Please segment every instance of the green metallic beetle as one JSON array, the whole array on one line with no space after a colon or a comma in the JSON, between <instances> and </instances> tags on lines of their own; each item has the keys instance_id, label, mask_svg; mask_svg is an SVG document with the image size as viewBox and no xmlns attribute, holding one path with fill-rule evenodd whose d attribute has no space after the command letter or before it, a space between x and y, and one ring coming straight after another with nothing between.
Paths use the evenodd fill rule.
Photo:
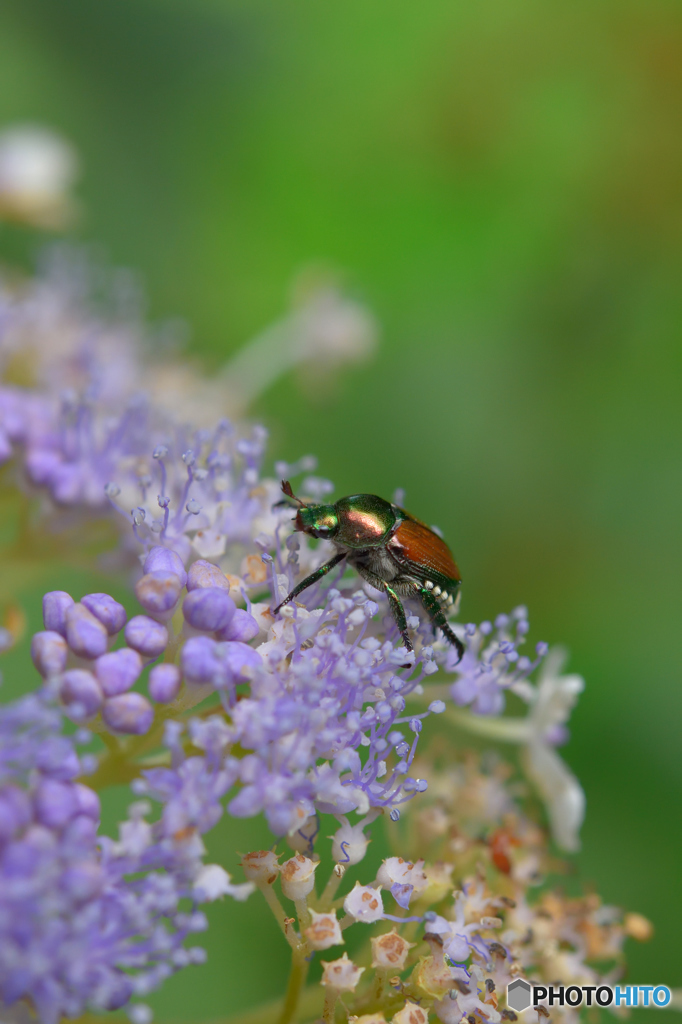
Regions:
<instances>
[{"instance_id":1,"label":"green metallic beetle","mask_svg":"<svg viewBox=\"0 0 682 1024\"><path fill-rule=\"evenodd\" d=\"M453 605L461 582L459 570L447 545L434 531L399 507L375 495L359 494L342 498L334 504L309 505L294 496L289 481L282 481L282 491L299 506L294 522L297 530L318 538L331 540L337 548L336 554L297 585L274 610L275 614L303 591L323 577L345 559L373 587L386 594L392 614L407 650L412 652L413 646L408 633L405 612L399 597L413 597L419 599L433 624L457 650L461 661L465 648L447 622L446 613Z\"/></svg>"}]
</instances>

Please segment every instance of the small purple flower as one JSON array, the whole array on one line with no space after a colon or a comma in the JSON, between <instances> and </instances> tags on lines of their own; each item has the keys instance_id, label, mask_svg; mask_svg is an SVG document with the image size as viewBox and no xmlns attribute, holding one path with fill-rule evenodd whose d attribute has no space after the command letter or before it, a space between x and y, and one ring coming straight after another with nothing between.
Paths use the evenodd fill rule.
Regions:
<instances>
[{"instance_id":1,"label":"small purple flower","mask_svg":"<svg viewBox=\"0 0 682 1024\"><path fill-rule=\"evenodd\" d=\"M255 671L262 667L262 658L258 652L246 644L238 641L231 641L219 645L221 658L233 683L245 683L252 679Z\"/></svg>"},{"instance_id":2,"label":"small purple flower","mask_svg":"<svg viewBox=\"0 0 682 1024\"><path fill-rule=\"evenodd\" d=\"M61 699L75 717L80 718L89 718L95 715L100 709L103 699L103 693L94 675L87 670L73 669L66 672L62 675L59 691Z\"/></svg>"},{"instance_id":3,"label":"small purple flower","mask_svg":"<svg viewBox=\"0 0 682 1024\"><path fill-rule=\"evenodd\" d=\"M189 569L187 577L187 587L188 591L192 591L203 588L219 588L225 590L229 593L230 585L225 575L219 567L205 560L200 559L194 562Z\"/></svg>"},{"instance_id":4,"label":"small purple flower","mask_svg":"<svg viewBox=\"0 0 682 1024\"><path fill-rule=\"evenodd\" d=\"M153 615L163 615L172 611L177 603L182 589L181 579L176 573L164 570L145 574L137 583L135 587L135 593L139 602L146 611Z\"/></svg>"},{"instance_id":5,"label":"small purple flower","mask_svg":"<svg viewBox=\"0 0 682 1024\"><path fill-rule=\"evenodd\" d=\"M145 615L138 615L129 620L125 629L125 638L128 645L146 657L151 658L158 657L165 649L168 643L169 637L166 627Z\"/></svg>"},{"instance_id":6,"label":"small purple flower","mask_svg":"<svg viewBox=\"0 0 682 1024\"><path fill-rule=\"evenodd\" d=\"M148 732L154 718L154 710L147 698L137 692L129 692L106 699L102 709L102 718L111 730L118 733L142 735Z\"/></svg>"},{"instance_id":7,"label":"small purple flower","mask_svg":"<svg viewBox=\"0 0 682 1024\"><path fill-rule=\"evenodd\" d=\"M95 674L105 696L112 697L127 691L135 684L142 670L142 660L138 652L129 648L122 648L103 655L97 659L94 665Z\"/></svg>"},{"instance_id":8,"label":"small purple flower","mask_svg":"<svg viewBox=\"0 0 682 1024\"><path fill-rule=\"evenodd\" d=\"M57 632L66 637L66 611L74 605L74 600L67 592L61 591L53 591L46 593L43 597L43 619L46 630Z\"/></svg>"},{"instance_id":9,"label":"small purple flower","mask_svg":"<svg viewBox=\"0 0 682 1024\"><path fill-rule=\"evenodd\" d=\"M226 673L225 666L220 656L220 645L215 641L207 637L195 637L188 640L183 647L181 655L181 667L183 676L187 682L198 685L211 683L216 686L222 685L226 680Z\"/></svg>"},{"instance_id":10,"label":"small purple flower","mask_svg":"<svg viewBox=\"0 0 682 1024\"><path fill-rule=\"evenodd\" d=\"M237 608L227 626L215 632L217 637L220 641L238 641L247 643L258 635L260 628L255 618L245 610Z\"/></svg>"},{"instance_id":11,"label":"small purple flower","mask_svg":"<svg viewBox=\"0 0 682 1024\"><path fill-rule=\"evenodd\" d=\"M61 829L74 817L78 814L79 808L78 794L74 785L69 782L63 782L48 778L41 781L34 795L34 804L37 820L49 828Z\"/></svg>"},{"instance_id":12,"label":"small purple flower","mask_svg":"<svg viewBox=\"0 0 682 1024\"><path fill-rule=\"evenodd\" d=\"M0 841L6 841L12 839L17 832L25 827L31 819L31 802L26 792L15 785L6 785L0 789Z\"/></svg>"},{"instance_id":13,"label":"small purple flower","mask_svg":"<svg viewBox=\"0 0 682 1024\"><path fill-rule=\"evenodd\" d=\"M180 690L182 678L179 668L175 665L166 663L153 667L150 673L148 686L150 697L158 703L170 703L176 698Z\"/></svg>"},{"instance_id":14,"label":"small purple flower","mask_svg":"<svg viewBox=\"0 0 682 1024\"><path fill-rule=\"evenodd\" d=\"M78 655L85 658L93 659L105 653L107 649L108 635L105 627L84 604L78 603L67 609L66 614L66 638L70 648Z\"/></svg>"},{"instance_id":15,"label":"small purple flower","mask_svg":"<svg viewBox=\"0 0 682 1024\"><path fill-rule=\"evenodd\" d=\"M125 625L127 617L125 609L122 605L106 593L92 593L83 597L81 602L104 626L110 636L117 634Z\"/></svg>"},{"instance_id":16,"label":"small purple flower","mask_svg":"<svg viewBox=\"0 0 682 1024\"><path fill-rule=\"evenodd\" d=\"M235 605L226 590L215 587L207 587L193 590L188 594L183 603L183 613L186 620L193 628L207 632L211 632L224 629L230 622L235 612Z\"/></svg>"},{"instance_id":17,"label":"small purple flower","mask_svg":"<svg viewBox=\"0 0 682 1024\"><path fill-rule=\"evenodd\" d=\"M34 634L31 643L31 657L36 668L42 676L49 677L62 672L66 666L68 655L68 647L62 635L54 631L42 631Z\"/></svg>"},{"instance_id":18,"label":"small purple flower","mask_svg":"<svg viewBox=\"0 0 682 1024\"><path fill-rule=\"evenodd\" d=\"M170 572L176 575L180 580L181 588L187 585L188 575L178 554L173 550L160 546L156 546L151 548L145 559L143 569L145 574L160 572Z\"/></svg>"}]
</instances>

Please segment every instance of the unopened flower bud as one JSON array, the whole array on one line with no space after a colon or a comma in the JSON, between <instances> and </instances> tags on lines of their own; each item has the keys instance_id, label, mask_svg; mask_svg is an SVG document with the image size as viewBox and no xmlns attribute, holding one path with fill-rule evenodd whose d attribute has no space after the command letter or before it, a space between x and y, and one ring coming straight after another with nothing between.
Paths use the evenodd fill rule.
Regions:
<instances>
[{"instance_id":1,"label":"unopened flower bud","mask_svg":"<svg viewBox=\"0 0 682 1024\"><path fill-rule=\"evenodd\" d=\"M349 866L358 863L364 858L370 840L364 834L363 830L365 823L361 822L352 827L345 819L343 824L333 837L332 848L332 856L335 862Z\"/></svg>"},{"instance_id":2,"label":"unopened flower bud","mask_svg":"<svg viewBox=\"0 0 682 1024\"><path fill-rule=\"evenodd\" d=\"M407 1001L404 1007L393 1016L392 1020L392 1024L428 1024L428 1012L424 1008L413 1002Z\"/></svg>"},{"instance_id":3,"label":"unopened flower bud","mask_svg":"<svg viewBox=\"0 0 682 1024\"><path fill-rule=\"evenodd\" d=\"M158 703L171 703L177 696L181 686L181 674L179 668L175 665L166 663L153 667L150 673L148 686L150 697Z\"/></svg>"},{"instance_id":4,"label":"unopened flower bud","mask_svg":"<svg viewBox=\"0 0 682 1024\"><path fill-rule=\"evenodd\" d=\"M315 862L299 853L283 864L281 868L281 881L283 894L290 899L297 900L306 897L314 888L314 874L319 862Z\"/></svg>"},{"instance_id":5,"label":"unopened flower bud","mask_svg":"<svg viewBox=\"0 0 682 1024\"><path fill-rule=\"evenodd\" d=\"M6 841L12 839L16 833L28 825L32 817L32 810L28 794L17 786L11 784L1 787L0 792L0 840Z\"/></svg>"},{"instance_id":6,"label":"unopened flower bud","mask_svg":"<svg viewBox=\"0 0 682 1024\"><path fill-rule=\"evenodd\" d=\"M98 682L92 673L86 670L74 669L63 673L60 684L60 697L64 704L70 709L78 712L78 718L89 718L95 715L100 709L103 699L103 694Z\"/></svg>"},{"instance_id":7,"label":"unopened flower bud","mask_svg":"<svg viewBox=\"0 0 682 1024\"><path fill-rule=\"evenodd\" d=\"M630 912L625 915L624 922L624 929L626 934L638 941L642 942L649 941L652 937L654 932L654 928L652 924L647 918L640 914L635 912Z\"/></svg>"},{"instance_id":8,"label":"unopened flower bud","mask_svg":"<svg viewBox=\"0 0 682 1024\"><path fill-rule=\"evenodd\" d=\"M180 557L174 550L160 546L155 546L150 550L145 559L143 569L145 574L157 572L170 572L179 577L182 588L187 584L188 575Z\"/></svg>"},{"instance_id":9,"label":"unopened flower bud","mask_svg":"<svg viewBox=\"0 0 682 1024\"><path fill-rule=\"evenodd\" d=\"M113 697L126 692L131 688L140 676L142 669L142 660L138 652L129 648L122 648L103 655L96 660L94 667L96 676L101 687L105 697Z\"/></svg>"},{"instance_id":10,"label":"unopened flower bud","mask_svg":"<svg viewBox=\"0 0 682 1024\"><path fill-rule=\"evenodd\" d=\"M427 878L424 872L424 861L420 860L415 863L407 862L402 857L392 857L384 860L377 874L377 879L382 885L391 890L395 897L400 902L397 895L398 887L410 887L410 895L418 896L427 887Z\"/></svg>"},{"instance_id":11,"label":"unopened flower bud","mask_svg":"<svg viewBox=\"0 0 682 1024\"><path fill-rule=\"evenodd\" d=\"M154 709L146 697L135 692L121 694L105 700L102 710L102 717L107 726L114 732L126 734L141 735L148 732L154 718Z\"/></svg>"},{"instance_id":12,"label":"unopened flower bud","mask_svg":"<svg viewBox=\"0 0 682 1024\"><path fill-rule=\"evenodd\" d=\"M163 615L172 611L177 603L182 589L181 578L173 572L165 571L155 571L142 576L135 586L135 593L139 602L146 611L153 615Z\"/></svg>"},{"instance_id":13,"label":"unopened flower bud","mask_svg":"<svg viewBox=\"0 0 682 1024\"><path fill-rule=\"evenodd\" d=\"M166 627L147 616L141 615L132 618L127 624L125 630L125 638L128 645L146 657L155 658L163 652L168 644L169 636Z\"/></svg>"},{"instance_id":14,"label":"unopened flower bud","mask_svg":"<svg viewBox=\"0 0 682 1024\"><path fill-rule=\"evenodd\" d=\"M227 626L216 632L218 639L224 641L238 641L247 643L258 635L260 628L255 618L243 609L237 608Z\"/></svg>"},{"instance_id":15,"label":"unopened flower bud","mask_svg":"<svg viewBox=\"0 0 682 1024\"><path fill-rule=\"evenodd\" d=\"M247 879L261 885L274 883L280 870L278 855L271 851L255 851L242 856L241 865Z\"/></svg>"},{"instance_id":16,"label":"unopened flower bud","mask_svg":"<svg viewBox=\"0 0 682 1024\"><path fill-rule=\"evenodd\" d=\"M209 587L222 589L229 592L230 588L229 582L225 575L219 567L205 560L197 560L191 565L187 575L187 588L190 592L195 590Z\"/></svg>"},{"instance_id":17,"label":"unopened flower bud","mask_svg":"<svg viewBox=\"0 0 682 1024\"><path fill-rule=\"evenodd\" d=\"M238 641L231 641L222 645L222 659L231 680L235 684L247 682L253 678L255 670L262 666L262 658L258 652L246 644Z\"/></svg>"},{"instance_id":18,"label":"unopened flower bud","mask_svg":"<svg viewBox=\"0 0 682 1024\"><path fill-rule=\"evenodd\" d=\"M222 685L226 680L226 670L220 655L219 645L213 640L208 637L193 637L186 642L181 653L181 665L182 673L187 682L197 685L205 684Z\"/></svg>"},{"instance_id":19,"label":"unopened flower bud","mask_svg":"<svg viewBox=\"0 0 682 1024\"><path fill-rule=\"evenodd\" d=\"M343 906L346 913L364 923L372 923L382 918L384 913L380 890L367 886L363 886L357 881L354 888L345 898Z\"/></svg>"},{"instance_id":20,"label":"unopened flower bud","mask_svg":"<svg viewBox=\"0 0 682 1024\"><path fill-rule=\"evenodd\" d=\"M399 972L404 969L409 950L416 944L409 942L397 933L395 928L389 932L371 939L372 949L372 968L391 969Z\"/></svg>"},{"instance_id":21,"label":"unopened flower bud","mask_svg":"<svg viewBox=\"0 0 682 1024\"><path fill-rule=\"evenodd\" d=\"M105 593L93 593L83 597L81 603L103 624L109 635L114 635L120 631L126 623L127 616L124 606Z\"/></svg>"},{"instance_id":22,"label":"unopened flower bud","mask_svg":"<svg viewBox=\"0 0 682 1024\"><path fill-rule=\"evenodd\" d=\"M57 631L40 631L34 635L31 642L31 657L36 668L43 677L50 677L64 670L68 656L68 648L65 640Z\"/></svg>"},{"instance_id":23,"label":"unopened flower bud","mask_svg":"<svg viewBox=\"0 0 682 1024\"><path fill-rule=\"evenodd\" d=\"M66 638L66 611L75 604L74 600L68 593L61 591L53 591L46 593L43 597L43 619L46 630L57 632Z\"/></svg>"},{"instance_id":24,"label":"unopened flower bud","mask_svg":"<svg viewBox=\"0 0 682 1024\"><path fill-rule=\"evenodd\" d=\"M108 634L103 624L81 603L77 603L66 610L66 638L70 648L78 655L85 658L93 659L105 653L107 649Z\"/></svg>"},{"instance_id":25,"label":"unopened flower bud","mask_svg":"<svg viewBox=\"0 0 682 1024\"><path fill-rule=\"evenodd\" d=\"M311 911L312 924L303 931L310 947L315 950L322 950L344 943L339 923L334 912L328 913L319 913Z\"/></svg>"},{"instance_id":26,"label":"unopened flower bud","mask_svg":"<svg viewBox=\"0 0 682 1024\"><path fill-rule=\"evenodd\" d=\"M101 806L99 797L96 792L89 787L81 783L76 783L75 786L76 797L78 806L78 813L87 817L95 821L99 821L101 814Z\"/></svg>"},{"instance_id":27,"label":"unopened flower bud","mask_svg":"<svg viewBox=\"0 0 682 1024\"><path fill-rule=\"evenodd\" d=\"M437 946L433 939L428 943L434 951L434 955L420 958L419 962L410 976L410 983L420 995L438 999L442 998L450 991L453 981L450 965L444 958L442 946Z\"/></svg>"},{"instance_id":28,"label":"unopened flower bud","mask_svg":"<svg viewBox=\"0 0 682 1024\"><path fill-rule=\"evenodd\" d=\"M235 604L226 591L218 587L206 587L194 589L188 594L183 603L183 613L186 620L193 628L207 632L211 632L224 629L230 622L235 612Z\"/></svg>"},{"instance_id":29,"label":"unopened flower bud","mask_svg":"<svg viewBox=\"0 0 682 1024\"><path fill-rule=\"evenodd\" d=\"M357 967L348 957L345 952L342 958L329 962L322 961L323 975L320 983L324 986L334 989L339 992L350 992L354 991L365 969Z\"/></svg>"},{"instance_id":30,"label":"unopened flower bud","mask_svg":"<svg viewBox=\"0 0 682 1024\"><path fill-rule=\"evenodd\" d=\"M34 800L35 815L38 821L49 828L61 829L71 818L75 817L79 810L77 793L74 784L48 778L42 780L35 791Z\"/></svg>"}]
</instances>

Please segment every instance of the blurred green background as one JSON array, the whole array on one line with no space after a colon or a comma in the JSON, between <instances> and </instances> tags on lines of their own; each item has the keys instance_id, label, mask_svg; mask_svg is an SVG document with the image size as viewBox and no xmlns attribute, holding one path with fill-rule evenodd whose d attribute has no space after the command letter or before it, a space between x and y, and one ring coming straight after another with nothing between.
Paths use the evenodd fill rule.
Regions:
<instances>
[{"instance_id":1,"label":"blurred green background","mask_svg":"<svg viewBox=\"0 0 682 1024\"><path fill-rule=\"evenodd\" d=\"M189 350L211 370L286 309L292 280L311 264L336 268L381 321L383 340L373 364L343 373L334 394L317 403L289 376L263 397L256 412L271 427L273 459L314 451L340 493L406 489L408 508L444 530L463 568L463 619L476 620L527 603L534 638L565 643L587 684L565 753L588 792L588 812L578 870L607 899L644 913L657 924L653 942L630 949L631 981L680 984L680 799L682 786L680 660L682 357L682 7L666 0L465 3L460 0L346 0L340 5L308 0L3 0L0 10L0 125L31 120L53 126L75 143L85 168L78 193L85 211L74 237L103 244L112 262L140 270L154 318L178 315L193 325ZM154 1002L160 1018L199 1021L245 1006L245 971L263 996L280 992L287 961L261 906L214 907L209 965L172 980ZM0 259L27 259L38 239L10 230L0 234ZM260 841L241 824L235 840L223 824L222 840L243 849ZM42 583L27 585L25 600L33 620ZM2 663L7 678L20 668L15 651Z\"/></svg>"}]
</instances>

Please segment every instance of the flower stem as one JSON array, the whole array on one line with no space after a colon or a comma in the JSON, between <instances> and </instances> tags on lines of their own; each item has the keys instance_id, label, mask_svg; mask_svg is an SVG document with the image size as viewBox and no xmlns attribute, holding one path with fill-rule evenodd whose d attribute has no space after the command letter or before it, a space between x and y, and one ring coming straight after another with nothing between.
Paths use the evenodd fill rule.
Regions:
<instances>
[{"instance_id":1,"label":"flower stem","mask_svg":"<svg viewBox=\"0 0 682 1024\"><path fill-rule=\"evenodd\" d=\"M305 958L301 949L293 949L291 967L284 1003L277 1024L290 1024L295 1021L300 999L306 980L309 967L309 963Z\"/></svg>"},{"instance_id":2,"label":"flower stem","mask_svg":"<svg viewBox=\"0 0 682 1024\"><path fill-rule=\"evenodd\" d=\"M339 994L337 989L329 987L326 992L323 1014L324 1024L334 1024L335 1016L335 1012Z\"/></svg>"}]
</instances>

